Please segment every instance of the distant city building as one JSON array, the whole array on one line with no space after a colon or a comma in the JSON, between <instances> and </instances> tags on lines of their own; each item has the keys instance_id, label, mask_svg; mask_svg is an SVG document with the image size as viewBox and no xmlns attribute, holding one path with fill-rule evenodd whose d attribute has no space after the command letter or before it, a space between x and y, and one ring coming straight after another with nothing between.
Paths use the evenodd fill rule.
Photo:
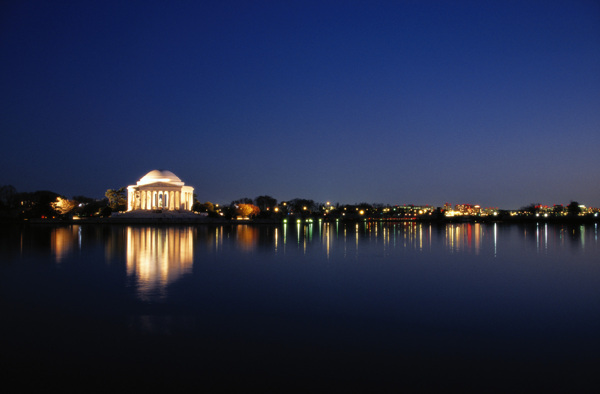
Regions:
<instances>
[{"instance_id":1,"label":"distant city building","mask_svg":"<svg viewBox=\"0 0 600 394\"><path fill-rule=\"evenodd\" d=\"M185 186L184 182L172 172L164 170L153 170L148 173L138 181L136 185L131 185L127 187L128 196L127 211L154 211L158 210L177 211L191 211L193 204L193 194L194 188L190 186Z\"/></svg>"},{"instance_id":2,"label":"distant city building","mask_svg":"<svg viewBox=\"0 0 600 394\"><path fill-rule=\"evenodd\" d=\"M479 215L481 212L481 208L479 205L463 204L459 204L455 206L455 211L462 215Z\"/></svg>"}]
</instances>

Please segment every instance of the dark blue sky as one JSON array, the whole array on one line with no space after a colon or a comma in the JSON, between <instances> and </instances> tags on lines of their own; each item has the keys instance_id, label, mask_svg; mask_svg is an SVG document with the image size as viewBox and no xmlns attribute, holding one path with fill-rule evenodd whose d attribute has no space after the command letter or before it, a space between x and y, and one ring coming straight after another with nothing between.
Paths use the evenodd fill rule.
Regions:
<instances>
[{"instance_id":1,"label":"dark blue sky","mask_svg":"<svg viewBox=\"0 0 600 394\"><path fill-rule=\"evenodd\" d=\"M568 204L572 200L600 207L600 1L545 1L388 1L373 2L333 1L214 1L208 2L124 1L7 1L0 6L1 184L13 184L19 191L50 190L66 195L104 196L105 189L131 185L152 169L169 169L195 188L199 200L226 203L234 199L269 194L281 201L298 197L322 201L441 205L445 202L516 208L532 202Z\"/></svg>"}]
</instances>

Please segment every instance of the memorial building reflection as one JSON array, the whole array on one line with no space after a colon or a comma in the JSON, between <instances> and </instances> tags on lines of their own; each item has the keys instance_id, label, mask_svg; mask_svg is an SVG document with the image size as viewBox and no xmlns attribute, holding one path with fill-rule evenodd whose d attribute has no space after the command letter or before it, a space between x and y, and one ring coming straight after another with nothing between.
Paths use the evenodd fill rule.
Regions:
<instances>
[{"instance_id":1,"label":"memorial building reflection","mask_svg":"<svg viewBox=\"0 0 600 394\"><path fill-rule=\"evenodd\" d=\"M139 298L143 299L166 296L167 286L185 274L191 272L193 264L194 240L194 227L128 227L126 235L126 265L127 275L135 280Z\"/></svg>"}]
</instances>

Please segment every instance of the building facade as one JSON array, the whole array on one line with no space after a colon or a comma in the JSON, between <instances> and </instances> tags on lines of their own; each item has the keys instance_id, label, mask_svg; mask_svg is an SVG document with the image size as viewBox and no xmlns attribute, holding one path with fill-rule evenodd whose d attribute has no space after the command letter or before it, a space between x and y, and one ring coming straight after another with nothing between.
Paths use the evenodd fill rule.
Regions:
<instances>
[{"instance_id":1,"label":"building facade","mask_svg":"<svg viewBox=\"0 0 600 394\"><path fill-rule=\"evenodd\" d=\"M128 196L127 211L191 211L194 200L193 195L194 188L190 186L185 186L181 179L171 172L164 170L153 170L148 173L138 181L136 185L131 185L127 187Z\"/></svg>"}]
</instances>

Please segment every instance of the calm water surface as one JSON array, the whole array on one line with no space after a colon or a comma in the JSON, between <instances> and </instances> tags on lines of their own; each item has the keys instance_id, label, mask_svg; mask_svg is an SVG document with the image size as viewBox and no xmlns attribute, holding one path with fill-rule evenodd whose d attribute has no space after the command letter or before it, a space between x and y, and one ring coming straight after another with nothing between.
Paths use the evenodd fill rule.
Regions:
<instances>
[{"instance_id":1,"label":"calm water surface","mask_svg":"<svg viewBox=\"0 0 600 394\"><path fill-rule=\"evenodd\" d=\"M463 224L434 225L417 223L293 224L275 226L102 226L96 225L1 227L0 302L3 317L0 361L4 375L26 385L102 385L119 388L165 387L300 389L323 391L346 387L357 389L446 388L456 385L474 391L557 389L584 391L595 387L600 361L600 246L597 226L540 225Z\"/></svg>"}]
</instances>

